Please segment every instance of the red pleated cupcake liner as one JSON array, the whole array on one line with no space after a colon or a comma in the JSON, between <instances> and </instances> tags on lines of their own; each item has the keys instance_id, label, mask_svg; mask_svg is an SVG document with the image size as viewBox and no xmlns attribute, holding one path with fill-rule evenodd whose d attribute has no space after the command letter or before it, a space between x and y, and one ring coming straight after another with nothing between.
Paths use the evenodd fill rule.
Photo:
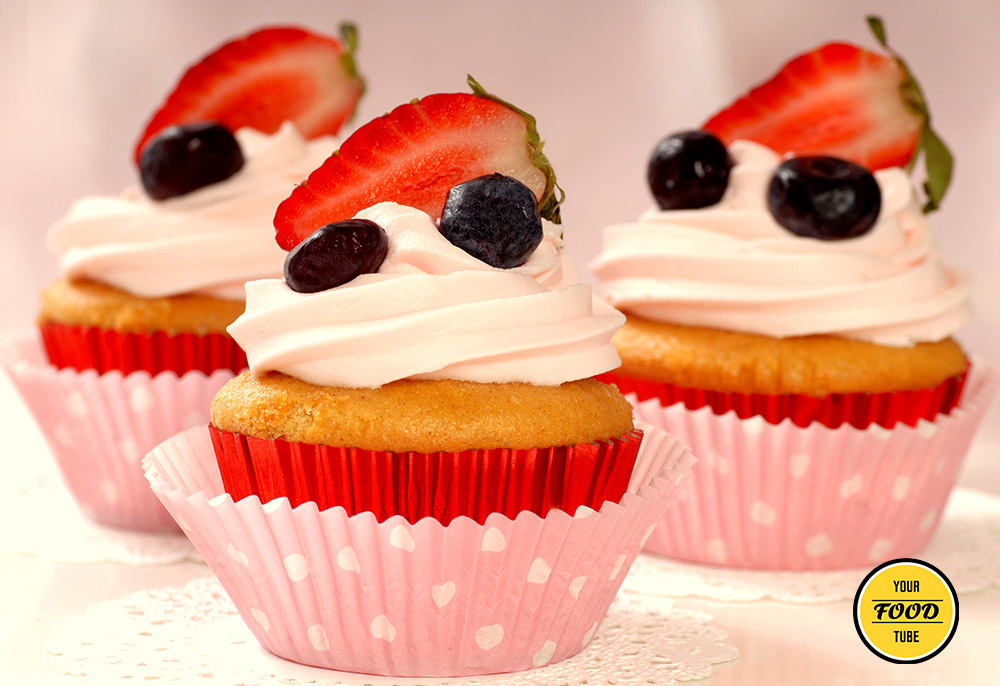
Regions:
<instances>
[{"instance_id":1,"label":"red pleated cupcake liner","mask_svg":"<svg viewBox=\"0 0 1000 686\"><path fill-rule=\"evenodd\" d=\"M963 373L947 379L933 388L876 393L839 393L820 397L801 394L774 394L723 392L691 388L613 373L598 375L597 380L616 385L623 395L634 393L639 401L655 398L665 407L682 402L689 411L709 407L717 416L733 411L741 420L758 415L773 425L788 419L803 429L816 421L832 429L847 424L862 430L874 423L888 429L900 423L913 427L921 419L932 421L940 414L948 414L959 405L969 371L968 365Z\"/></svg>"},{"instance_id":2,"label":"red pleated cupcake liner","mask_svg":"<svg viewBox=\"0 0 1000 686\"><path fill-rule=\"evenodd\" d=\"M293 508L305 502L315 502L320 510L341 506L350 515L371 511L379 522L399 514L412 524L428 516L446 524L463 515L483 524L487 516L496 512L514 519L520 511L530 511L543 517L555 508L573 515L580 506L598 510L605 501L618 502L627 490L643 433L638 430L606 441L533 449L491 449L431 453L376 451L262 439L216 429L213 425L210 430L225 490L237 501L256 494L262 503L287 496Z\"/></svg>"},{"instance_id":3,"label":"red pleated cupcake liner","mask_svg":"<svg viewBox=\"0 0 1000 686\"><path fill-rule=\"evenodd\" d=\"M95 327L75 326L44 322L40 327L44 346L50 362L58 368L72 368L79 371L93 369L102 374L114 370L127 374L137 371L145 371L153 375L166 371L182 375L190 371L200 371L206 374L219 370L229 370L237 373L247 367L246 355L230 336L220 333L201 335L186 333L171 335L161 331L149 333L133 333Z\"/></svg>"}]
</instances>

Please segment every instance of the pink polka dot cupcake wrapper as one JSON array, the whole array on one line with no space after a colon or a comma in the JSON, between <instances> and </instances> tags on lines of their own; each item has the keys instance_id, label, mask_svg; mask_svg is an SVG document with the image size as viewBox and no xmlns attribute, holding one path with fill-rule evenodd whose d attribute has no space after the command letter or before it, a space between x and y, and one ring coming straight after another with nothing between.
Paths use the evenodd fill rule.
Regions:
<instances>
[{"instance_id":1,"label":"pink polka dot cupcake wrapper","mask_svg":"<svg viewBox=\"0 0 1000 686\"><path fill-rule=\"evenodd\" d=\"M149 489L141 465L142 457L157 444L187 427L208 424L211 399L221 386L235 375L228 369L208 375L194 370L179 377L171 371L152 376L144 371L125 375L116 371L100 374L93 370L59 369L48 363L37 335L14 339L0 348L0 360L38 424L51 449L70 493L86 516L103 524L144 531L177 530L177 525Z\"/></svg>"},{"instance_id":2,"label":"pink polka dot cupcake wrapper","mask_svg":"<svg viewBox=\"0 0 1000 686\"><path fill-rule=\"evenodd\" d=\"M398 515L379 523L370 512L349 516L341 506L321 511L311 501L292 509L286 497L262 505L255 495L236 502L224 491L207 429L191 429L156 447L144 461L152 488L212 568L258 641L273 654L301 663L344 671L395 676L457 676L526 670L568 658L588 645L652 526L686 482L695 461L684 445L651 426L638 457L637 475L620 503L606 502L598 512L581 506L574 517L556 509L543 518L525 510L513 520L495 512L482 524L461 516L446 526L430 517L411 524Z\"/></svg>"},{"instance_id":3,"label":"pink polka dot cupcake wrapper","mask_svg":"<svg viewBox=\"0 0 1000 686\"><path fill-rule=\"evenodd\" d=\"M663 407L656 398L639 402L634 394L627 395L638 417L679 437L700 461L689 487L660 521L644 550L687 561L746 568L806 570L869 567L886 560L918 554L934 533L971 440L995 392L998 374L993 367L978 359L973 364L961 404L947 415L938 415L933 422L919 420L914 428L900 423L890 430L874 424L863 430L845 424L833 430L817 422L803 428L787 420L775 425L758 416L740 420L733 411L717 416L708 406L692 411L679 404Z\"/></svg>"}]
</instances>

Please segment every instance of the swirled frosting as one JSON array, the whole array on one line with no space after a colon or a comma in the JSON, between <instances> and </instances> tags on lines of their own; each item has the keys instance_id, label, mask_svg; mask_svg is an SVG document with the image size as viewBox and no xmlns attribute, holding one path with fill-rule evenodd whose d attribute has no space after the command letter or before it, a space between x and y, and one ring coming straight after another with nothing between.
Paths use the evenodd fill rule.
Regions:
<instances>
[{"instance_id":1,"label":"swirled frosting","mask_svg":"<svg viewBox=\"0 0 1000 686\"><path fill-rule=\"evenodd\" d=\"M494 268L456 247L441 235L432 218L418 209L383 202L356 215L379 224L388 234L389 252L378 273L362 275L339 287L311 294L293 292L280 278L247 282L247 310L227 330L247 353L251 371L257 375L274 370L320 386L375 387L400 379L453 379L487 383L523 382L539 385L554 385L591 376L617 367L621 363L609 339L624 322L624 316L593 296L590 286L578 282L575 268L563 249L558 228L543 220L544 239L524 266L507 270Z\"/></svg>"},{"instance_id":2,"label":"swirled frosting","mask_svg":"<svg viewBox=\"0 0 1000 686\"><path fill-rule=\"evenodd\" d=\"M874 175L883 195L878 221L867 234L853 239L826 241L794 235L779 225L767 209L767 187L781 158L767 147L739 140L728 148L735 163L725 195L717 205L694 210L648 211L635 223L606 227L603 250L590 266L611 304L647 319L782 337L828 333L897 347L947 338L970 319L970 278L963 272L945 265L904 170L897 168L878 170Z\"/></svg>"},{"instance_id":3,"label":"swirled frosting","mask_svg":"<svg viewBox=\"0 0 1000 686\"><path fill-rule=\"evenodd\" d=\"M51 227L46 244L60 257L59 272L70 278L86 278L105 283L140 297L158 297L196 293L232 300L243 300L245 281L280 275L285 254L275 243L272 221L275 207L292 189L338 147L332 136L306 141L288 121L273 136L246 127L235 132L246 162L241 170L227 180L163 201L150 200L138 186L130 187L117 196L86 196L74 203L67 215Z\"/></svg>"}]
</instances>

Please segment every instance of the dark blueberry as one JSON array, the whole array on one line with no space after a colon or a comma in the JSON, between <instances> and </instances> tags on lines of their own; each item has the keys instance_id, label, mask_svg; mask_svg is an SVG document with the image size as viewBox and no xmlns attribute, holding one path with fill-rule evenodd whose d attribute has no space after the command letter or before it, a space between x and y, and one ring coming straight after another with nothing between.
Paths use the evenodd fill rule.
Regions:
<instances>
[{"instance_id":1,"label":"dark blueberry","mask_svg":"<svg viewBox=\"0 0 1000 686\"><path fill-rule=\"evenodd\" d=\"M345 284L362 274L377 272L388 252L388 239L386 233L378 224L366 219L353 219L325 225L314 232L289 252L285 259L284 274L287 285L296 292L311 293L325 290Z\"/></svg>"},{"instance_id":2,"label":"dark blueberry","mask_svg":"<svg viewBox=\"0 0 1000 686\"><path fill-rule=\"evenodd\" d=\"M825 240L836 240L857 237L869 231L876 221L881 208L881 192L876 180L868 170L854 163L833 157L809 156L790 158L779 165L771 180L768 198L770 212L778 223L794 234Z\"/></svg>"},{"instance_id":3,"label":"dark blueberry","mask_svg":"<svg viewBox=\"0 0 1000 686\"><path fill-rule=\"evenodd\" d=\"M242 168L244 160L240 147L232 132L216 122L201 122L165 128L144 147L140 159L140 174L142 184L150 198L161 200L185 194L211 184L222 181L230 177Z\"/></svg>"},{"instance_id":4,"label":"dark blueberry","mask_svg":"<svg viewBox=\"0 0 1000 686\"><path fill-rule=\"evenodd\" d=\"M661 209L667 210L700 208L714 205L720 201L728 185L729 172L733 164L724 144L709 132L697 130L678 133L665 138L657 145L648 164L647 179L652 192Z\"/></svg>"},{"instance_id":5,"label":"dark blueberry","mask_svg":"<svg viewBox=\"0 0 1000 686\"><path fill-rule=\"evenodd\" d=\"M519 266L528 259L542 240L543 233L537 201L533 191L516 179L496 173L476 178L453 187L448 194L440 222L440 231L450 242L473 256L494 267L507 269Z\"/></svg>"}]
</instances>

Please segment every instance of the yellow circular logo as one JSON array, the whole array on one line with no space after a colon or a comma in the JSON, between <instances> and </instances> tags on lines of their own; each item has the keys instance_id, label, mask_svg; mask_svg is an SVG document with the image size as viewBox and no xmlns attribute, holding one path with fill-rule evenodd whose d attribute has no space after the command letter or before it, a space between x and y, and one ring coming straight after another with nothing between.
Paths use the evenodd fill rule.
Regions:
<instances>
[{"instance_id":1,"label":"yellow circular logo","mask_svg":"<svg viewBox=\"0 0 1000 686\"><path fill-rule=\"evenodd\" d=\"M867 575L856 594L854 604L854 621L860 638L872 652L888 661L896 663L915 663L928 660L944 649L953 636L957 627L959 612L957 596L951 583L941 571L928 563L914 559L896 559L878 566Z\"/></svg>"}]
</instances>

